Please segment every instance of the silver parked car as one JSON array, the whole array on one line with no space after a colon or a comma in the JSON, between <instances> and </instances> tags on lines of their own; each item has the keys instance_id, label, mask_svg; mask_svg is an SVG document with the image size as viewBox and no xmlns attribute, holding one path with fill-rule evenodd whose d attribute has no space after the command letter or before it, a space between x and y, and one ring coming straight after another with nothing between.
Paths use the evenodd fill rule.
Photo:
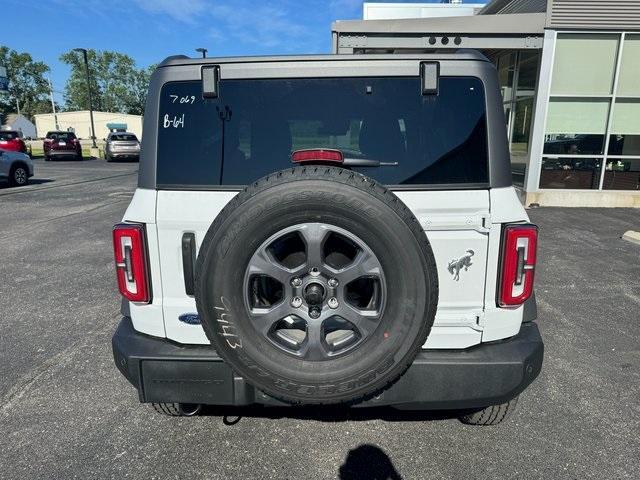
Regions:
<instances>
[{"instance_id":1,"label":"silver parked car","mask_svg":"<svg viewBox=\"0 0 640 480\"><path fill-rule=\"evenodd\" d=\"M113 132L107 137L106 142L105 156L107 161L110 162L116 159L133 159L138 160L140 153L140 143L135 134L127 132Z\"/></svg>"},{"instance_id":2,"label":"silver parked car","mask_svg":"<svg viewBox=\"0 0 640 480\"><path fill-rule=\"evenodd\" d=\"M34 167L31 159L26 153L4 150L0 150L0 179L6 178L11 186L20 186L28 184L29 180L34 174Z\"/></svg>"}]
</instances>

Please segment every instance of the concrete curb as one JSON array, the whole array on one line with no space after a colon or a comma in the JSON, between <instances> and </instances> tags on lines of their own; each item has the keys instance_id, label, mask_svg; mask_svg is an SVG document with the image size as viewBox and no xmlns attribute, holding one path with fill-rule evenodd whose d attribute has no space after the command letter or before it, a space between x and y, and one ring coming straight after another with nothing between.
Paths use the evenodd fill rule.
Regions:
<instances>
[{"instance_id":1,"label":"concrete curb","mask_svg":"<svg viewBox=\"0 0 640 480\"><path fill-rule=\"evenodd\" d=\"M633 231L629 230L629 231L625 232L621 238L624 240L640 245L640 232Z\"/></svg>"}]
</instances>

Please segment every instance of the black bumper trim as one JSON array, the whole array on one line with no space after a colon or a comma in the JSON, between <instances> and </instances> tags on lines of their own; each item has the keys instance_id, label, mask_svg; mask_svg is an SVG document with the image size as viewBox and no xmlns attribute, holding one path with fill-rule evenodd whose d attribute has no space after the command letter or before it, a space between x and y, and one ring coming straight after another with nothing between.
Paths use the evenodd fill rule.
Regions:
<instances>
[{"instance_id":1,"label":"black bumper trim","mask_svg":"<svg viewBox=\"0 0 640 480\"><path fill-rule=\"evenodd\" d=\"M404 375L390 388L377 397L357 405L358 407L390 405L403 408L426 409L452 409L477 408L503 403L518 395L538 376L542 366L544 346L537 325L533 322L523 324L518 335L504 341L481 345L465 350L422 350ZM283 403L257 390L235 374L210 346L182 346L167 340L142 334L134 330L130 317L124 317L113 336L112 343L115 362L121 372L138 391L141 402L176 402L242 406L256 403L267 405L284 405Z\"/></svg>"}]
</instances>

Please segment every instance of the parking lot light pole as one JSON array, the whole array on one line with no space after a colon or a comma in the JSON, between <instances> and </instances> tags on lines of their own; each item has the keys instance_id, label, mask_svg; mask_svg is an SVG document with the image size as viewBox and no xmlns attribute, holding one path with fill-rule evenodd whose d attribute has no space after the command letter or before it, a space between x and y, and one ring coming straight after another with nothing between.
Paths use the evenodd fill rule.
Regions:
<instances>
[{"instance_id":1,"label":"parking lot light pole","mask_svg":"<svg viewBox=\"0 0 640 480\"><path fill-rule=\"evenodd\" d=\"M196 51L201 53L202 54L202 58L206 58L207 51L209 51L205 48L197 48Z\"/></svg>"},{"instance_id":2,"label":"parking lot light pole","mask_svg":"<svg viewBox=\"0 0 640 480\"><path fill-rule=\"evenodd\" d=\"M89 68L88 61L87 50L84 48L76 48L72 50L79 52L82 52L86 71L88 93L91 128L92 146L94 149L97 148L96 141L94 121L93 113L92 100L91 88Z\"/></svg>"},{"instance_id":3,"label":"parking lot light pole","mask_svg":"<svg viewBox=\"0 0 640 480\"><path fill-rule=\"evenodd\" d=\"M51 104L52 106L52 110L54 117L54 121L56 130L60 129L57 116L55 103L53 94L53 90L51 81L49 76L47 74L47 80L49 88Z\"/></svg>"}]
</instances>

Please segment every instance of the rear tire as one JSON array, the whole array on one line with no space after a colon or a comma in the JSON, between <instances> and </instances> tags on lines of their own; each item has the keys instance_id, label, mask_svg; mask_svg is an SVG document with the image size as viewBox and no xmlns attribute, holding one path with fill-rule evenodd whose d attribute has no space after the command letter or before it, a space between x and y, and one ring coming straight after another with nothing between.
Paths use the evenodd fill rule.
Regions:
<instances>
[{"instance_id":1,"label":"rear tire","mask_svg":"<svg viewBox=\"0 0 640 480\"><path fill-rule=\"evenodd\" d=\"M51 161L51 157L47 155L44 155L44 160L47 161Z\"/></svg>"},{"instance_id":2,"label":"rear tire","mask_svg":"<svg viewBox=\"0 0 640 480\"><path fill-rule=\"evenodd\" d=\"M29 177L27 168L21 165L12 168L9 177L9 182L11 186L26 186L29 182Z\"/></svg>"},{"instance_id":3,"label":"rear tire","mask_svg":"<svg viewBox=\"0 0 640 480\"><path fill-rule=\"evenodd\" d=\"M458 418L463 423L470 425L487 426L499 424L507 418L516 408L518 397L517 397L503 404L490 406L478 411L472 412Z\"/></svg>"},{"instance_id":4,"label":"rear tire","mask_svg":"<svg viewBox=\"0 0 640 480\"><path fill-rule=\"evenodd\" d=\"M169 416L175 417L184 416L188 417L192 416L196 416L200 413L201 409L201 404L191 404L177 403L151 403L155 411L164 415Z\"/></svg>"}]
</instances>

